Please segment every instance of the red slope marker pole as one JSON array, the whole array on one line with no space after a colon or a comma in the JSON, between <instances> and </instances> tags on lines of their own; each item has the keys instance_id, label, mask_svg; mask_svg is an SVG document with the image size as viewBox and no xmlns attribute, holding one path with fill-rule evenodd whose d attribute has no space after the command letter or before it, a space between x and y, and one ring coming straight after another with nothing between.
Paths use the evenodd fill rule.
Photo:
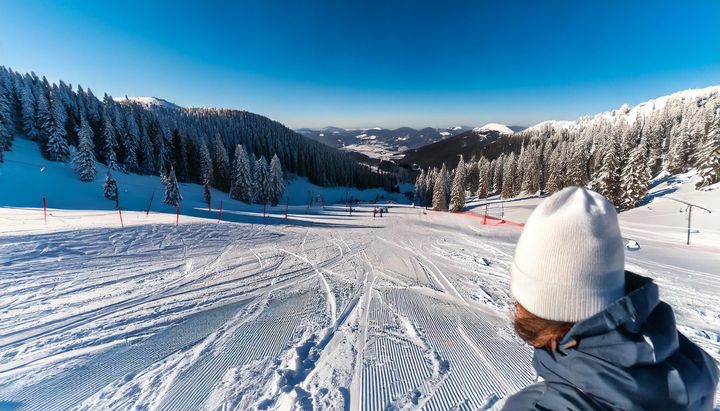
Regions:
<instances>
[{"instance_id":1,"label":"red slope marker pole","mask_svg":"<svg viewBox=\"0 0 720 411\"><path fill-rule=\"evenodd\" d=\"M154 197L154 190L151 195L151 196L148 207L146 211L146 216L148 216L151 208Z\"/></svg>"},{"instance_id":2,"label":"red slope marker pole","mask_svg":"<svg viewBox=\"0 0 720 411\"><path fill-rule=\"evenodd\" d=\"M176 205L176 228L179 224L179 214L180 206L178 205Z\"/></svg>"},{"instance_id":3,"label":"red slope marker pole","mask_svg":"<svg viewBox=\"0 0 720 411\"><path fill-rule=\"evenodd\" d=\"M285 220L289 219L288 218L288 212L289 202L289 198L286 198L285 216Z\"/></svg>"},{"instance_id":4,"label":"red slope marker pole","mask_svg":"<svg viewBox=\"0 0 720 411\"><path fill-rule=\"evenodd\" d=\"M218 223L222 222L221 221L222 215L222 209L223 211L222 204L222 200L220 200L220 204L219 213Z\"/></svg>"},{"instance_id":5,"label":"red slope marker pole","mask_svg":"<svg viewBox=\"0 0 720 411\"><path fill-rule=\"evenodd\" d=\"M45 224L47 224L47 220L46 201L46 197L44 197L42 198L43 204L44 216L44 220Z\"/></svg>"},{"instance_id":6,"label":"red slope marker pole","mask_svg":"<svg viewBox=\"0 0 720 411\"><path fill-rule=\"evenodd\" d=\"M118 209L119 216L121 224L121 228L124 228L124 225L122 217L121 209L118 206L117 210Z\"/></svg>"},{"instance_id":7,"label":"red slope marker pole","mask_svg":"<svg viewBox=\"0 0 720 411\"><path fill-rule=\"evenodd\" d=\"M488 203L486 198L485 211L483 221L483 225L486 225L487 221Z\"/></svg>"}]
</instances>

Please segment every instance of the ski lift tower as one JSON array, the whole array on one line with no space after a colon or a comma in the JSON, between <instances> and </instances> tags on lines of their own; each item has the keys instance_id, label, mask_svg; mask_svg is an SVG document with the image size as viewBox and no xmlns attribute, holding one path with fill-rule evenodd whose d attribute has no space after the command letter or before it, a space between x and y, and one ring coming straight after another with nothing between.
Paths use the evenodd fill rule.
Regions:
<instances>
[{"instance_id":1,"label":"ski lift tower","mask_svg":"<svg viewBox=\"0 0 720 411\"><path fill-rule=\"evenodd\" d=\"M686 201L671 197L665 197L666 199L678 202L687 206L688 208L688 217L687 238L686 245L690 245L691 223L691 219L692 211L693 207L695 207L708 212L711 213L711 210L701 206Z\"/></svg>"}]
</instances>

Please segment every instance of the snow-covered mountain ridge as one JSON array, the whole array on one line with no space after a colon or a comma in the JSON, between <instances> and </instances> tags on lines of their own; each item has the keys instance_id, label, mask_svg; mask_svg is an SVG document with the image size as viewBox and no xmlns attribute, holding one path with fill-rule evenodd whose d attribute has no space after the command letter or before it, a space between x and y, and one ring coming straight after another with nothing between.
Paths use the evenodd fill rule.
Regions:
<instances>
[{"instance_id":1,"label":"snow-covered mountain ridge","mask_svg":"<svg viewBox=\"0 0 720 411\"><path fill-rule=\"evenodd\" d=\"M503 124L497 123L488 123L483 126L474 128L473 131L477 133L484 133L488 131L496 131L502 134L512 134L515 132L511 128Z\"/></svg>"},{"instance_id":2,"label":"snow-covered mountain ridge","mask_svg":"<svg viewBox=\"0 0 720 411\"><path fill-rule=\"evenodd\" d=\"M171 109L182 109L182 107L163 99L156 97L148 96L131 97L126 96L124 97L114 98L115 102L122 103L128 101L140 104L146 108L150 108L159 107Z\"/></svg>"},{"instance_id":3,"label":"snow-covered mountain ridge","mask_svg":"<svg viewBox=\"0 0 720 411\"><path fill-rule=\"evenodd\" d=\"M720 86L714 86L701 89L687 90L650 100L631 108L625 104L619 109L590 116L584 116L573 122L561 121L547 121L517 133L501 135L489 144L485 140L473 141L474 145L459 144L458 137L437 143L425 152L430 156L444 155L442 164L431 163L408 153L404 160L421 167L431 166L419 176L416 190L425 204L442 209L449 203L445 196L451 189L428 189L449 184L451 174L446 166L454 167L453 157L461 154L468 159L471 179L453 181L454 186L465 187L482 198L497 193L506 199L539 192L552 193L570 186L582 186L590 188L606 197L619 208L628 210L644 203L652 178L663 176L676 176L693 170L699 177L694 186L700 190L711 190L720 180ZM453 175L466 176L464 163L460 161L457 166L463 173ZM462 197L456 195L456 201L460 202Z\"/></svg>"},{"instance_id":4,"label":"snow-covered mountain ridge","mask_svg":"<svg viewBox=\"0 0 720 411\"><path fill-rule=\"evenodd\" d=\"M599 121L614 122L623 121L628 125L633 125L638 118L648 117L665 109L668 105L679 104L690 101L696 101L699 105L703 104L703 101L715 94L720 94L720 85L716 85L702 88L682 90L671 94L658 97L645 101L631 107L627 103L616 109L591 115L586 115L579 117L575 120L550 120L544 121L529 127L527 130L540 130L544 128L551 127L555 129L564 129L569 130L576 129L580 123L591 123Z\"/></svg>"}]
</instances>

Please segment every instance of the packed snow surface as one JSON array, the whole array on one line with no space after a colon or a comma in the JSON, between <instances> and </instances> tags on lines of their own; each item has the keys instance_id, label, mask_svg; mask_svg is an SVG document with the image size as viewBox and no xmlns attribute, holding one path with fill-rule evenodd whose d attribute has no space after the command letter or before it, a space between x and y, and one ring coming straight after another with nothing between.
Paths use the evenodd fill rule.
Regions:
<instances>
[{"instance_id":1,"label":"packed snow surface","mask_svg":"<svg viewBox=\"0 0 720 411\"><path fill-rule=\"evenodd\" d=\"M159 206L146 215L142 208L124 213L131 225L120 228L117 213L110 207L95 210L96 200L87 200L88 207L50 207L46 226L41 208L19 191L0 199L0 409L36 410L187 409L475 410L496 407L509 395L534 381L530 349L513 335L508 271L520 227L512 223L482 225L481 217L429 211L389 202L389 214L373 219L371 204L359 204L351 214L343 204L290 205L287 221L282 207L272 208L266 219L258 209L233 203L218 224L218 209L204 210L193 185L183 185L189 203L176 227L176 216ZM700 193L689 189L691 176L657 182L651 203L621 215L623 234L641 244L640 250L627 253L628 267L659 282L662 298L674 306L680 329L720 361L720 276L720 228L714 214L692 213L696 231L691 246L684 246L684 214L665 196L681 197L717 210L720 205L720 189ZM5 188L22 170L35 168L38 157L18 139L14 150L0 167L0 183ZM489 205L491 215L523 222L538 202L536 198ZM51 185L66 184L67 197L84 192L60 164L48 164L43 172ZM40 184L36 178L23 173L26 185L12 188L37 194L29 186ZM141 186L153 177L117 175ZM98 193L97 183L80 183Z\"/></svg>"}]
</instances>

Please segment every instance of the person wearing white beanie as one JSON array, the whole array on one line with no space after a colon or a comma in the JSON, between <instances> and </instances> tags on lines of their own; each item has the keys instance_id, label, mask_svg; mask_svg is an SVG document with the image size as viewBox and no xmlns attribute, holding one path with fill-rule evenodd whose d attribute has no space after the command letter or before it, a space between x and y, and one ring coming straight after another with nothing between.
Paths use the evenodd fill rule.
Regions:
<instances>
[{"instance_id":1,"label":"person wearing white beanie","mask_svg":"<svg viewBox=\"0 0 720 411\"><path fill-rule=\"evenodd\" d=\"M600 311L623 296L625 283L624 266L624 247L619 227L617 213L613 205L598 193L576 187L569 187L544 200L534 211L528 220L517 245L511 269L511 288L514 298L530 312L545 319L568 322L575 322L586 318ZM565 304L557 304L560 300Z\"/></svg>"},{"instance_id":2,"label":"person wearing white beanie","mask_svg":"<svg viewBox=\"0 0 720 411\"><path fill-rule=\"evenodd\" d=\"M518 242L510 269L511 292L516 302L514 326L519 337L534 347L533 365L541 381L525 388L507 399L501 410L712 410L718 377L717 365L709 355L677 331L672 308L660 300L658 288L650 279L625 271L624 248L616 211L613 205L601 195L581 187L568 187L542 201L528 219Z\"/></svg>"}]
</instances>

